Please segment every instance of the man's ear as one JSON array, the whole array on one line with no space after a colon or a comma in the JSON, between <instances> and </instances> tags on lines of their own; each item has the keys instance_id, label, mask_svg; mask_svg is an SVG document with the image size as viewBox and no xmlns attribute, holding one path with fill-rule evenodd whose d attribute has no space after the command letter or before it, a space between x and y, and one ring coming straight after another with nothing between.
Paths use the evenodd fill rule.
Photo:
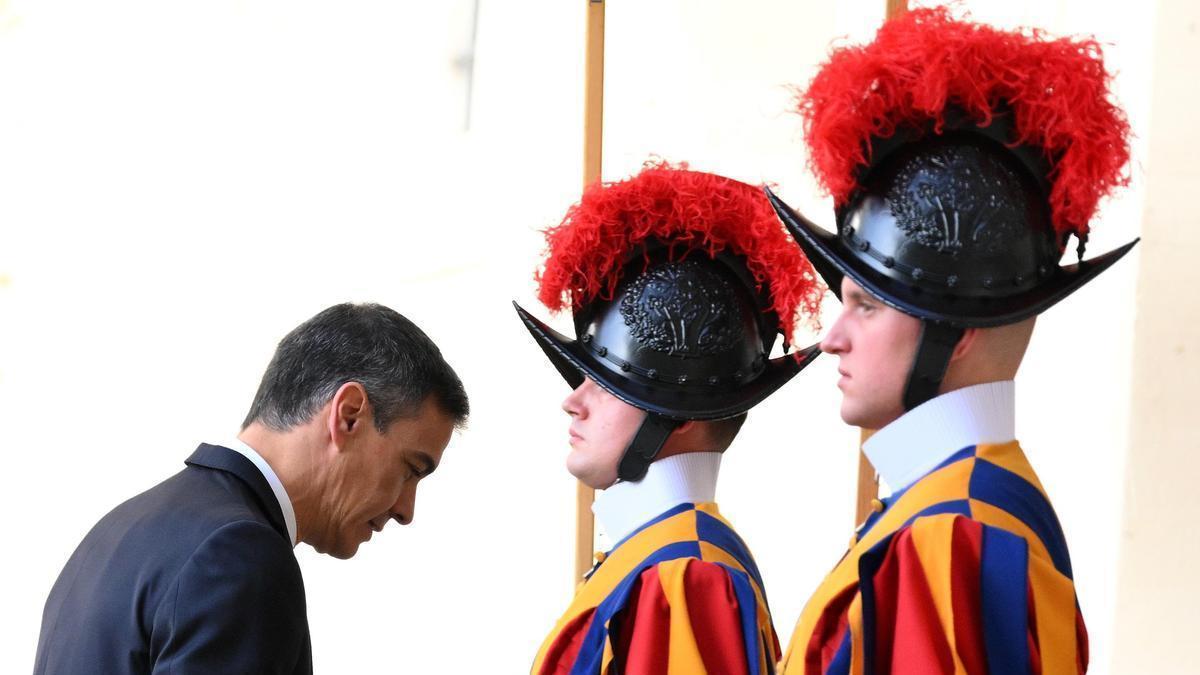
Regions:
<instances>
[{"instance_id":1,"label":"man's ear","mask_svg":"<svg viewBox=\"0 0 1200 675\"><path fill-rule=\"evenodd\" d=\"M371 416L370 406L364 387L358 382L347 382L340 387L331 400L329 411L328 423L330 436L336 446L341 448L345 440L357 434L363 425L369 423Z\"/></svg>"},{"instance_id":2,"label":"man's ear","mask_svg":"<svg viewBox=\"0 0 1200 675\"><path fill-rule=\"evenodd\" d=\"M692 444L694 435L699 428L695 420L686 420L681 422L670 434L659 453L657 459L668 457L678 453L678 451L689 448Z\"/></svg>"},{"instance_id":3,"label":"man's ear","mask_svg":"<svg viewBox=\"0 0 1200 675\"><path fill-rule=\"evenodd\" d=\"M962 336L956 345L952 353L950 361L952 363L959 360L969 352L977 342L981 329L973 327L965 329Z\"/></svg>"}]
</instances>

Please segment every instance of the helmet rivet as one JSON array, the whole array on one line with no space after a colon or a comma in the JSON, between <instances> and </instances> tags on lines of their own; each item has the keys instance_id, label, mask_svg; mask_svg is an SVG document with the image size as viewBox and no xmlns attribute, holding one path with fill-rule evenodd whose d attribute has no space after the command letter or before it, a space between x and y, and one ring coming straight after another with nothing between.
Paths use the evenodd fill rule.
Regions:
<instances>
[{"instance_id":1,"label":"helmet rivet","mask_svg":"<svg viewBox=\"0 0 1200 675\"><path fill-rule=\"evenodd\" d=\"M596 349L598 355L602 357L607 356L608 351L606 347L602 346L601 346Z\"/></svg>"},{"instance_id":2,"label":"helmet rivet","mask_svg":"<svg viewBox=\"0 0 1200 675\"><path fill-rule=\"evenodd\" d=\"M870 242L864 239L859 241L858 246L859 250L863 252L867 252L870 248Z\"/></svg>"},{"instance_id":3,"label":"helmet rivet","mask_svg":"<svg viewBox=\"0 0 1200 675\"><path fill-rule=\"evenodd\" d=\"M1044 277L1049 274L1049 270L1047 266L1043 265L1038 267L1038 272L1039 276Z\"/></svg>"},{"instance_id":4,"label":"helmet rivet","mask_svg":"<svg viewBox=\"0 0 1200 675\"><path fill-rule=\"evenodd\" d=\"M915 280L920 281L924 276L923 270L916 268L911 273L911 277Z\"/></svg>"},{"instance_id":5,"label":"helmet rivet","mask_svg":"<svg viewBox=\"0 0 1200 675\"><path fill-rule=\"evenodd\" d=\"M955 287L958 282L958 277L955 275L950 275L946 280L946 285L949 287Z\"/></svg>"},{"instance_id":6,"label":"helmet rivet","mask_svg":"<svg viewBox=\"0 0 1200 675\"><path fill-rule=\"evenodd\" d=\"M894 267L895 263L893 256L887 256L883 261L883 265L888 268Z\"/></svg>"},{"instance_id":7,"label":"helmet rivet","mask_svg":"<svg viewBox=\"0 0 1200 675\"><path fill-rule=\"evenodd\" d=\"M623 371L627 372L631 370L631 364L628 362L623 361L620 366L622 370Z\"/></svg>"},{"instance_id":8,"label":"helmet rivet","mask_svg":"<svg viewBox=\"0 0 1200 675\"><path fill-rule=\"evenodd\" d=\"M740 369L733 374L733 379L737 380L741 379L743 377L743 373Z\"/></svg>"},{"instance_id":9,"label":"helmet rivet","mask_svg":"<svg viewBox=\"0 0 1200 675\"><path fill-rule=\"evenodd\" d=\"M715 385L719 384L720 380L721 379L717 376L713 375L708 378L708 383L711 385Z\"/></svg>"},{"instance_id":10,"label":"helmet rivet","mask_svg":"<svg viewBox=\"0 0 1200 675\"><path fill-rule=\"evenodd\" d=\"M985 277L982 281L982 286L989 289L992 288L994 281L989 277Z\"/></svg>"},{"instance_id":11,"label":"helmet rivet","mask_svg":"<svg viewBox=\"0 0 1200 675\"><path fill-rule=\"evenodd\" d=\"M1013 281L1014 285L1019 286L1024 282L1024 276L1022 275L1017 275L1014 279Z\"/></svg>"},{"instance_id":12,"label":"helmet rivet","mask_svg":"<svg viewBox=\"0 0 1200 675\"><path fill-rule=\"evenodd\" d=\"M646 372L646 376L650 379L656 379L657 377L657 370L655 369L650 369Z\"/></svg>"},{"instance_id":13,"label":"helmet rivet","mask_svg":"<svg viewBox=\"0 0 1200 675\"><path fill-rule=\"evenodd\" d=\"M584 334L581 339L582 339L582 342L586 344L591 342L592 340L592 335L590 334Z\"/></svg>"},{"instance_id":14,"label":"helmet rivet","mask_svg":"<svg viewBox=\"0 0 1200 675\"><path fill-rule=\"evenodd\" d=\"M686 384L688 380L688 376L686 374L684 375L680 375L677 379L678 383L681 384Z\"/></svg>"}]
</instances>

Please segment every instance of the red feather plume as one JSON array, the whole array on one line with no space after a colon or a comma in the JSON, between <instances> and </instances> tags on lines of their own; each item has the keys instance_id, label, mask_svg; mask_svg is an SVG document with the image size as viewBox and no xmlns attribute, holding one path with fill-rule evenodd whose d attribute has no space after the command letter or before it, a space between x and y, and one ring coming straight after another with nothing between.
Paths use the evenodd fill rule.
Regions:
<instances>
[{"instance_id":1,"label":"red feather plume","mask_svg":"<svg viewBox=\"0 0 1200 675\"><path fill-rule=\"evenodd\" d=\"M722 176L687 170L685 165L673 166L665 162L647 163L638 175L616 182L594 184L585 190L580 202L571 207L558 225L546 229L547 259L543 270L537 276L540 301L552 310L579 309L596 298L612 298L628 258L648 239L669 243L672 257L679 260L698 250L712 257L724 249L743 257L757 284L767 284L772 307L782 323L780 329L791 344L795 322L802 317L816 327L823 290L812 267L784 229L760 189Z\"/></svg>"},{"instance_id":2,"label":"red feather plume","mask_svg":"<svg viewBox=\"0 0 1200 675\"><path fill-rule=\"evenodd\" d=\"M1012 142L1041 148L1052 163L1050 205L1054 227L1061 237L1072 232L1084 241L1099 200L1128 182L1129 124L1123 111L1111 101L1100 45L1093 39L1050 38L1038 30L1006 31L954 18L947 8L914 9L882 25L871 44L836 49L797 101L805 126L811 168L838 205L845 204L855 189L858 169L868 163L871 138L891 136L898 128L919 127L931 121L940 133L947 105L958 105L981 127L991 122L993 111L1004 102L1013 110L1017 137Z\"/></svg>"}]
</instances>

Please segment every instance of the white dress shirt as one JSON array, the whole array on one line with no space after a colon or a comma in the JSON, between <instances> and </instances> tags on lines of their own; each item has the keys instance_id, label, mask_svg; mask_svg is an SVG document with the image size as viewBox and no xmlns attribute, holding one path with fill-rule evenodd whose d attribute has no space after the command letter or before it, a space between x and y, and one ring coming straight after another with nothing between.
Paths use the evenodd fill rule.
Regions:
<instances>
[{"instance_id":1,"label":"white dress shirt","mask_svg":"<svg viewBox=\"0 0 1200 675\"><path fill-rule=\"evenodd\" d=\"M676 455L655 461L649 465L646 476L638 482L619 482L601 492L594 501L592 509L609 544L601 548L606 549L619 542L651 519L680 504L713 502L722 454L717 452L694 452Z\"/></svg>"},{"instance_id":2,"label":"white dress shirt","mask_svg":"<svg viewBox=\"0 0 1200 675\"><path fill-rule=\"evenodd\" d=\"M235 438L223 443L217 444L230 449L244 456L252 462L264 476L277 500L284 518L290 540L295 548L297 544L297 529L295 516L292 504L283 485L277 475L264 458L255 450L240 439Z\"/></svg>"},{"instance_id":3,"label":"white dress shirt","mask_svg":"<svg viewBox=\"0 0 1200 675\"><path fill-rule=\"evenodd\" d=\"M1015 439L1015 396L1014 381L1008 380L970 386L940 395L916 407L878 431L863 444L863 451L887 487L896 492L908 487L961 449L972 445L1006 443Z\"/></svg>"}]
</instances>

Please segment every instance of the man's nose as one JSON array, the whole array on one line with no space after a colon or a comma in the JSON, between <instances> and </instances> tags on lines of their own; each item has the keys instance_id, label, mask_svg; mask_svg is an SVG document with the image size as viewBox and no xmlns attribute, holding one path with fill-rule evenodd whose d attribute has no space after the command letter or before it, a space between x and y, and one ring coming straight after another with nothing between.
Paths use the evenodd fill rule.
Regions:
<instances>
[{"instance_id":1,"label":"man's nose","mask_svg":"<svg viewBox=\"0 0 1200 675\"><path fill-rule=\"evenodd\" d=\"M845 332L843 321L845 314L845 309L843 311L833 325L822 339L819 346L823 352L831 354L840 354L849 350L849 344Z\"/></svg>"},{"instance_id":2,"label":"man's nose","mask_svg":"<svg viewBox=\"0 0 1200 675\"><path fill-rule=\"evenodd\" d=\"M586 379L570 393L563 401L561 406L564 412L573 417L583 415L585 408L583 404L583 397L585 390L588 386L590 381Z\"/></svg>"},{"instance_id":3,"label":"man's nose","mask_svg":"<svg viewBox=\"0 0 1200 675\"><path fill-rule=\"evenodd\" d=\"M404 488L399 499L392 507L393 518L401 525L408 525L413 521L415 510L415 502L417 486L414 482Z\"/></svg>"}]
</instances>

